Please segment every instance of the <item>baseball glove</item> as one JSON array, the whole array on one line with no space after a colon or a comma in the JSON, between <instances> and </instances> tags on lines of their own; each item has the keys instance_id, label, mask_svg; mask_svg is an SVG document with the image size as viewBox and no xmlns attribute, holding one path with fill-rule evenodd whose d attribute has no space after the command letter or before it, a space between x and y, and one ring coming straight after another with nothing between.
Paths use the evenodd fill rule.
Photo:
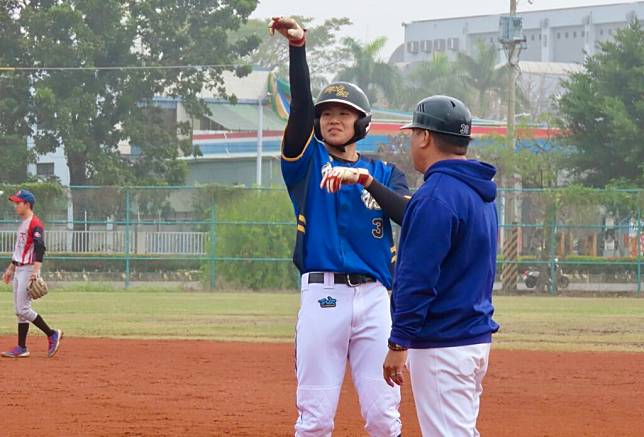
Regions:
<instances>
[{"instance_id":1,"label":"baseball glove","mask_svg":"<svg viewBox=\"0 0 644 437\"><path fill-rule=\"evenodd\" d=\"M27 291L32 299L36 300L42 297L48 293L48 286L44 279L40 276L36 276L35 278L31 278L29 282L27 287Z\"/></svg>"}]
</instances>

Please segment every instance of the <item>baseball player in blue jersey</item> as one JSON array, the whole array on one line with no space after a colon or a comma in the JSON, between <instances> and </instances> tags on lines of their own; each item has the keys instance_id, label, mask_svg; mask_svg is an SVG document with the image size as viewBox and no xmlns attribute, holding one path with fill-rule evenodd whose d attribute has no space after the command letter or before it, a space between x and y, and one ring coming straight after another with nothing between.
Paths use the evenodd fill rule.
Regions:
<instances>
[{"instance_id":1,"label":"baseball player in blue jersey","mask_svg":"<svg viewBox=\"0 0 644 437\"><path fill-rule=\"evenodd\" d=\"M392 284L391 269L396 257L389 218L400 222L409 193L405 175L392 165L357 154L355 143L366 135L371 118L369 102L363 91L353 84L341 82L331 84L324 89L314 104L312 99L305 50L305 32L293 19L276 17L269 28L280 33L289 40L290 59L291 109L282 147L282 173L292 201L297 221L297 235L293 261L301 273L301 302L296 331L297 407L299 414L295 427L297 436L331 436L336 410L347 361L350 365L353 381L358 394L366 431L372 436L395 437L402 432L399 412L400 394L398 387L389 387L382 379L381 363L387 352L386 342L391 324L388 289Z\"/></svg>"},{"instance_id":2,"label":"baseball player in blue jersey","mask_svg":"<svg viewBox=\"0 0 644 437\"><path fill-rule=\"evenodd\" d=\"M487 369L492 334L500 328L492 318L494 310L491 299L496 263L497 213L495 204L496 186L493 180L496 170L489 164L465 159L470 138L471 116L469 111L460 100L445 96L433 96L419 102L410 124L402 128L411 130L411 153L416 170L424 173L425 180L405 209L392 294L393 325L389 339L389 352L383 366L384 378L391 386L404 383L402 370L407 362L420 425L423 436L478 436L476 425L483 379Z\"/></svg>"}]
</instances>

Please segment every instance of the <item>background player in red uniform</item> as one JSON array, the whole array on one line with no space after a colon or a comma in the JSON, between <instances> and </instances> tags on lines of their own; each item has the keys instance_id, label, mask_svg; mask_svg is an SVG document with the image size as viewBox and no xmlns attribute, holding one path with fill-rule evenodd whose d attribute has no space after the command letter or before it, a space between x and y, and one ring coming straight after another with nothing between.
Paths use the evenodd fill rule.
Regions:
<instances>
[{"instance_id":1,"label":"background player in red uniform","mask_svg":"<svg viewBox=\"0 0 644 437\"><path fill-rule=\"evenodd\" d=\"M4 282L13 284L13 298L15 310L18 321L18 345L11 350L2 353L2 357L15 358L24 358L30 355L26 345L26 341L30 322L39 328L48 338L48 356L52 357L56 354L64 333L58 329L51 329L40 315L32 309L32 300L27 290L30 279L39 276L46 248L44 240L44 226L38 217L32 212L36 199L30 191L21 190L9 198L15 205L16 212L22 221L19 226L14 253L10 263L3 275Z\"/></svg>"}]
</instances>

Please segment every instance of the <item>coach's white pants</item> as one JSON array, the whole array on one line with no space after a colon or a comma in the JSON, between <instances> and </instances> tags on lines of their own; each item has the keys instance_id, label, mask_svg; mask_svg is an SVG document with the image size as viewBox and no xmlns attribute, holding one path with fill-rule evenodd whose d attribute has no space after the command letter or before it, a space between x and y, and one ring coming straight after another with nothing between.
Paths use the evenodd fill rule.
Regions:
<instances>
[{"instance_id":1,"label":"coach's white pants","mask_svg":"<svg viewBox=\"0 0 644 437\"><path fill-rule=\"evenodd\" d=\"M31 308L32 300L27 291L28 282L33 271L33 266L28 265L26 266L16 266L13 281L13 301L18 323L25 323L32 322L37 318L37 313Z\"/></svg>"},{"instance_id":2,"label":"coach's white pants","mask_svg":"<svg viewBox=\"0 0 644 437\"><path fill-rule=\"evenodd\" d=\"M296 340L297 405L299 416L295 426L297 437L330 436L333 430L336 411L347 361L350 365L353 379L359 398L362 416L366 422L365 429L371 436L384 437L398 436L401 432L401 424L399 412L400 396L399 388L391 388L383 380L382 367L387 351L387 341L391 327L391 321L388 292L379 282L365 284L355 288L333 284L333 274L325 273L325 284L308 284L308 274L302 276L301 308L298 315ZM322 307L319 301L328 298L327 306L333 298L336 306Z\"/></svg>"},{"instance_id":3,"label":"coach's white pants","mask_svg":"<svg viewBox=\"0 0 644 437\"><path fill-rule=\"evenodd\" d=\"M424 437L474 437L479 436L476 425L482 389L482 382L487 370L490 347L489 343L456 347L424 349L410 349L408 353L408 364L419 423Z\"/></svg>"}]
</instances>

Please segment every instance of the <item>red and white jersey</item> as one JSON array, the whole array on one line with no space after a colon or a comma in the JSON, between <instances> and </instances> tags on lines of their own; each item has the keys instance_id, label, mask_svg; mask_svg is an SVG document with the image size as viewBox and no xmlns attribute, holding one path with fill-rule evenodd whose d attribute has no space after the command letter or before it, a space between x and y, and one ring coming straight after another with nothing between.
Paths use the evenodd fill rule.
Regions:
<instances>
[{"instance_id":1,"label":"red and white jersey","mask_svg":"<svg viewBox=\"0 0 644 437\"><path fill-rule=\"evenodd\" d=\"M34 249L34 242L38 241L40 243L44 246L44 226L40 220L35 214L30 218L22 221L18 229L14 252L12 256L12 260L23 264L33 264L35 260Z\"/></svg>"}]
</instances>

